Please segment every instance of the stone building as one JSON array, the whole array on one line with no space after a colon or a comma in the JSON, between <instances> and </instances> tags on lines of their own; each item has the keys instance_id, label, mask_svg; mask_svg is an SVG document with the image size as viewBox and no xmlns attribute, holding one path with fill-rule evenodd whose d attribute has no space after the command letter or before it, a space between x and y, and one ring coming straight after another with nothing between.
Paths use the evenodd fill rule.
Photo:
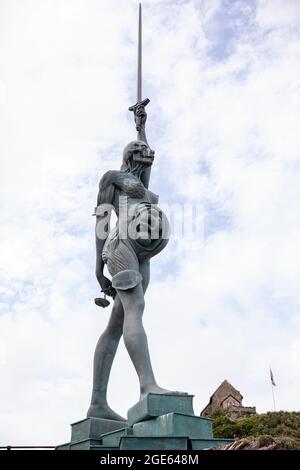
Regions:
<instances>
[{"instance_id":1,"label":"stone building","mask_svg":"<svg viewBox=\"0 0 300 470\"><path fill-rule=\"evenodd\" d=\"M226 415L232 419L240 419L251 416L256 414L256 407L246 407L242 405L243 397L240 392L233 387L227 380L224 380L210 398L208 405L203 409L200 415L204 417L209 417L215 412L220 409L224 411Z\"/></svg>"}]
</instances>

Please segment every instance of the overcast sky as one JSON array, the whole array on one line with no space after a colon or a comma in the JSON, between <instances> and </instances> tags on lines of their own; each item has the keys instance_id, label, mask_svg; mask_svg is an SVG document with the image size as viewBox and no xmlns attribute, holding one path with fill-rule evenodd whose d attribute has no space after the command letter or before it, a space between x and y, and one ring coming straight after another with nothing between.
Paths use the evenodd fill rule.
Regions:
<instances>
[{"instance_id":1,"label":"overcast sky","mask_svg":"<svg viewBox=\"0 0 300 470\"><path fill-rule=\"evenodd\" d=\"M244 405L254 405L261 412L273 409L269 370L271 364L276 384L275 395L278 409L299 410L300 392L300 248L300 144L299 133L300 111L300 2L296 0L150 0L144 2L144 97L149 96L147 131L149 144L157 151L150 189L159 194L162 203L200 203L204 209L204 239L174 241L152 261L152 281L146 297L145 325L159 385L194 394L195 414L199 414L218 385L226 378L244 395ZM119 169L123 147L136 136L131 114L126 109L135 102L137 2L132 0L0 0L0 127L1 186L0 397L0 445L55 445L69 440L69 424L85 417L89 403L92 381L92 360L96 342L108 319L110 309L100 310L92 301L100 292L94 273L94 209L99 178L108 169ZM109 391L110 405L122 415L138 400L138 381L122 342L113 367Z\"/></svg>"}]
</instances>

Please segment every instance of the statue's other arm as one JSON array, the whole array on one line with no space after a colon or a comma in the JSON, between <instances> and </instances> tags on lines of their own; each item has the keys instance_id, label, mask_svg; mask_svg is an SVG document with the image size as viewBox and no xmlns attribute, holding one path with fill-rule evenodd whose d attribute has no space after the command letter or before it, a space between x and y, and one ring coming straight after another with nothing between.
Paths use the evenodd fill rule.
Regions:
<instances>
[{"instance_id":1,"label":"statue's other arm","mask_svg":"<svg viewBox=\"0 0 300 470\"><path fill-rule=\"evenodd\" d=\"M104 276L104 263L102 257L103 248L110 230L110 220L113 207L112 205L114 198L113 171L108 171L101 179L99 185L99 190L97 198L97 206L95 210L96 220L96 227L95 231L96 241L96 277L100 285L103 292L114 297L115 292L111 285L111 281Z\"/></svg>"}]
</instances>

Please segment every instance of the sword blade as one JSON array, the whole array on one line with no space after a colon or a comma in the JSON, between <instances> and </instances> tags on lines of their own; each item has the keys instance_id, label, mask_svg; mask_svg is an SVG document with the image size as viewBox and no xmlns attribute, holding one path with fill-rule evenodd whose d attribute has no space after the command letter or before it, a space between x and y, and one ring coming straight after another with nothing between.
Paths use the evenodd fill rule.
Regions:
<instances>
[{"instance_id":1,"label":"sword blade","mask_svg":"<svg viewBox=\"0 0 300 470\"><path fill-rule=\"evenodd\" d=\"M139 7L139 12L138 33L138 60L137 79L137 101L138 103L142 101L142 7L140 2Z\"/></svg>"}]
</instances>

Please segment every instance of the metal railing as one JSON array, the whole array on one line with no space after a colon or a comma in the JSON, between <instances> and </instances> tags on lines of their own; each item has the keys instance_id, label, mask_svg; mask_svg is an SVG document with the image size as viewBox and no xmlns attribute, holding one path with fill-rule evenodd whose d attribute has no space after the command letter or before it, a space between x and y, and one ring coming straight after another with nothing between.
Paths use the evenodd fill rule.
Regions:
<instances>
[{"instance_id":1,"label":"metal railing","mask_svg":"<svg viewBox=\"0 0 300 470\"><path fill-rule=\"evenodd\" d=\"M9 446L0 446L0 450L35 450L48 449L54 450L55 448L55 446L13 446L7 445Z\"/></svg>"}]
</instances>

